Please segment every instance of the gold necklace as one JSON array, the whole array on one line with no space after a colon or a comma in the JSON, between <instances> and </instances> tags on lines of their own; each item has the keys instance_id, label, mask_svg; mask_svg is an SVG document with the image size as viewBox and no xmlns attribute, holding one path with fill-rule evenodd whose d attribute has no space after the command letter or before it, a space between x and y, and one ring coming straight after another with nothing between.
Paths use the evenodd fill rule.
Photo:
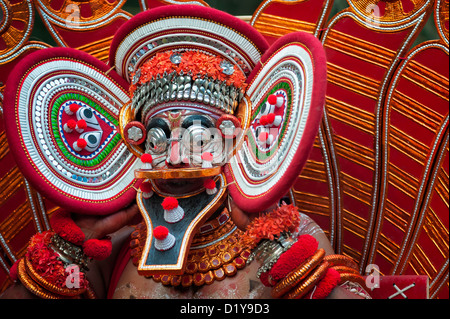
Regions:
<instances>
[{"instance_id":1,"label":"gold necklace","mask_svg":"<svg viewBox=\"0 0 450 319\"><path fill-rule=\"evenodd\" d=\"M243 247L239 243L239 239L242 233L234 224L231 219L228 210L225 208L218 217L207 222L200 227L192 242L188 256L186 269L184 275L169 275L167 274L148 276L156 282L162 283L163 285L176 287L179 286L185 287L209 285L216 281L220 281L228 277L234 276L238 270L242 269L246 266L246 262L250 255L251 251ZM136 226L136 230L131 235L132 239L130 243L132 260L136 267L140 259L147 234L146 223L142 223Z\"/></svg>"}]
</instances>

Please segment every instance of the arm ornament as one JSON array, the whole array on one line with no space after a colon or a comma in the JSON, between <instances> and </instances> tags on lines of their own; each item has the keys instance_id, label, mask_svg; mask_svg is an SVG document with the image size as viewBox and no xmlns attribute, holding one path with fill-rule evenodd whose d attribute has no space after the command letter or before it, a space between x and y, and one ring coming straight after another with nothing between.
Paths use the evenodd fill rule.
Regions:
<instances>
[{"instance_id":1,"label":"arm ornament","mask_svg":"<svg viewBox=\"0 0 450 319\"><path fill-rule=\"evenodd\" d=\"M339 285L346 287L349 282L363 285L364 279L360 274L356 262L349 257L341 255L333 255L325 256L325 249L319 249L317 240L309 234L304 234L297 237L292 235L296 233L300 223L298 209L292 205L283 205L276 210L266 215L256 218L248 227L242 239L253 251L246 263L249 263L256 259L261 265L257 272L257 276L263 284L269 287L273 287L272 294L273 298L298 299L302 298L315 299L324 299Z\"/></svg>"},{"instance_id":2,"label":"arm ornament","mask_svg":"<svg viewBox=\"0 0 450 319\"><path fill-rule=\"evenodd\" d=\"M86 298L91 299L95 298L95 294L91 288L86 276L88 257L83 253L82 248L66 241L53 231L48 231L34 235L31 239L24 257L17 262L17 278L30 292L39 297L45 299L73 299Z\"/></svg>"}]
</instances>

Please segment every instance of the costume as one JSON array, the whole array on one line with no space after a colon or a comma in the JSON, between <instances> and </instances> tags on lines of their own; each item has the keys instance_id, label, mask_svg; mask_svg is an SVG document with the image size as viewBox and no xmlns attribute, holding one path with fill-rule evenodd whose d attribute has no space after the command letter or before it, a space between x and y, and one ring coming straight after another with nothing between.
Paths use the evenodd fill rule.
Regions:
<instances>
[{"instance_id":1,"label":"costume","mask_svg":"<svg viewBox=\"0 0 450 319\"><path fill-rule=\"evenodd\" d=\"M68 211L55 213L50 222L52 230L33 237L25 257L16 264L19 278L33 293L45 298L93 296L85 277L76 291L64 289L65 269L56 261L54 267L56 275L44 277L45 267L39 269L38 260L66 259L65 266L71 263L83 265L86 258L105 259L112 248L108 239L86 241L67 212L108 216L136 199L144 221L137 226L130 243L131 255L139 273L165 285L189 287L206 285L234 275L254 259L262 263L257 275L275 298L325 298L338 284L365 285L361 267L374 259L371 237L362 241L363 249L349 248L346 255L326 256L311 236L297 234L300 223L298 207L283 204L252 222L246 231L238 230L229 217L228 196L246 213L256 214L270 207L291 191L291 198L299 207L320 215L321 203L329 202L338 220L340 225L330 238L339 242L350 233L359 238L351 243L361 245L361 229L367 229L377 239L390 224L407 231L402 243L375 241L391 253L398 249L410 257L414 248L407 243L420 234L412 226L424 222L425 214L420 214L436 189L434 185L447 177L445 165L447 121L439 122L441 106L449 92L441 89L446 76L434 64L426 67L432 86L426 89L439 97L428 129L438 127L426 161L420 158L420 143L414 144L412 160L425 162L425 179L415 189L427 202L413 202L410 224L402 225L403 208L397 204L404 194L397 194L398 187L405 185L405 194L414 195L414 184L395 163L404 159L397 152L402 148L396 114L414 118L402 99L403 77L417 79L406 72L421 62L420 52L433 47L435 56L448 56L448 48L440 42L427 44L408 55L400 66L400 58L431 10L431 2L415 2L402 21L392 17L393 2L386 3L376 22L366 20L375 35L378 27L390 29L395 39L386 46L382 39L375 38L371 46L375 53L368 58L369 47L355 26L354 33L341 31L341 23L359 25L366 14L358 2L332 20L325 31L320 28L329 11L328 0L318 15L313 35L323 31L322 42L306 32L287 32L296 25L284 5L265 1L255 13L251 26L237 18L213 9L194 5L168 5L142 12L121 25L111 40L107 66L91 54L68 48L55 48L40 50L21 59L8 79L3 101L6 134L17 164L29 183L47 198ZM369 59L373 65L373 76L359 77L357 63ZM342 94L342 87L356 95L351 98L368 107L358 113ZM290 27L274 23L280 11ZM375 131L373 146L363 135ZM405 260L398 260L393 268L406 269ZM349 256L363 260L359 267ZM389 234L395 237L397 230L392 228ZM438 1L435 12L442 10ZM361 168L376 167L368 172ZM307 177L310 183L299 183ZM325 171L317 170L323 163ZM445 202L445 193L439 197Z\"/></svg>"}]
</instances>

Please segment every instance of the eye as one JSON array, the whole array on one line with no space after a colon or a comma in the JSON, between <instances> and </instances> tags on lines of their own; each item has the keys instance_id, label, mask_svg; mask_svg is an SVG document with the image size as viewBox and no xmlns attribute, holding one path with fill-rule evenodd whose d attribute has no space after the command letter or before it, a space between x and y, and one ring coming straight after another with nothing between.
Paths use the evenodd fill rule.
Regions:
<instances>
[{"instance_id":1,"label":"eye","mask_svg":"<svg viewBox=\"0 0 450 319\"><path fill-rule=\"evenodd\" d=\"M146 145L147 149L152 151L153 153L157 154L161 154L165 152L167 148L168 144L168 140L166 134L162 128L158 127L153 127L155 128L151 128L148 132L147 143Z\"/></svg>"},{"instance_id":2,"label":"eye","mask_svg":"<svg viewBox=\"0 0 450 319\"><path fill-rule=\"evenodd\" d=\"M199 151L211 141L211 135L208 128L201 126L192 126L185 130L182 138L182 142L184 146L188 148L192 151L198 150Z\"/></svg>"},{"instance_id":3,"label":"eye","mask_svg":"<svg viewBox=\"0 0 450 319\"><path fill-rule=\"evenodd\" d=\"M269 102L265 102L261 107L260 114L260 116L267 115L274 112L274 106L269 104Z\"/></svg>"},{"instance_id":4,"label":"eye","mask_svg":"<svg viewBox=\"0 0 450 319\"><path fill-rule=\"evenodd\" d=\"M89 127L95 128L97 129L101 129L93 111L90 108L86 107L81 107L77 112L77 119L80 120L85 120Z\"/></svg>"},{"instance_id":5,"label":"eye","mask_svg":"<svg viewBox=\"0 0 450 319\"><path fill-rule=\"evenodd\" d=\"M209 143L213 137L212 136L210 129L214 127L214 125L211 120L204 116L198 115L192 115L185 119L181 126L185 129L182 138L182 142L184 146L194 152L199 151Z\"/></svg>"},{"instance_id":6,"label":"eye","mask_svg":"<svg viewBox=\"0 0 450 319\"><path fill-rule=\"evenodd\" d=\"M184 120L182 124L182 128L187 129L192 126L196 125L198 126L202 126L206 128L210 128L214 127L214 125L212 121L207 117L202 115L192 115L190 116L189 116Z\"/></svg>"},{"instance_id":7,"label":"eye","mask_svg":"<svg viewBox=\"0 0 450 319\"><path fill-rule=\"evenodd\" d=\"M171 134L171 131L168 124L164 119L160 118L154 118L148 123L147 127L147 131L149 131L153 128L158 128L162 129L165 134L167 138L169 138Z\"/></svg>"},{"instance_id":8,"label":"eye","mask_svg":"<svg viewBox=\"0 0 450 319\"><path fill-rule=\"evenodd\" d=\"M153 118L147 126L147 132L148 130L146 148L155 154L160 154L164 153L167 149L168 143L168 139L171 133L168 125L163 119L159 118Z\"/></svg>"},{"instance_id":9,"label":"eye","mask_svg":"<svg viewBox=\"0 0 450 319\"><path fill-rule=\"evenodd\" d=\"M84 139L86 142L86 150L90 152L94 152L98 147L99 146L101 141L102 133L98 131L94 131L90 132L87 132L80 135L80 138Z\"/></svg>"}]
</instances>

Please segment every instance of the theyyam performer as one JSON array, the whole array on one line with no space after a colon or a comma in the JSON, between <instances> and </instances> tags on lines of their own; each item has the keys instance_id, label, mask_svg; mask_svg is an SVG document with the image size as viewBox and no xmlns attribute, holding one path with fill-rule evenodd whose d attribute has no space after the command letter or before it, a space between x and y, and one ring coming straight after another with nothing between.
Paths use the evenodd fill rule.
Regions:
<instances>
[{"instance_id":1,"label":"theyyam performer","mask_svg":"<svg viewBox=\"0 0 450 319\"><path fill-rule=\"evenodd\" d=\"M62 208L51 218L51 230L36 234L30 241L24 256L14 264L11 274L17 281L5 294L24 297L28 294L45 298L370 298L356 264L350 257L335 254L325 234L311 219L283 200L307 160L322 119L327 78L326 59L322 44L314 36L300 32L288 34L271 45L252 26L233 16L215 9L190 5L171 5L148 10L133 17L116 32L111 45L108 65L81 51L68 48L49 48L30 54L17 65L6 84L3 107L8 142L22 172L39 191Z\"/></svg>"}]
</instances>

